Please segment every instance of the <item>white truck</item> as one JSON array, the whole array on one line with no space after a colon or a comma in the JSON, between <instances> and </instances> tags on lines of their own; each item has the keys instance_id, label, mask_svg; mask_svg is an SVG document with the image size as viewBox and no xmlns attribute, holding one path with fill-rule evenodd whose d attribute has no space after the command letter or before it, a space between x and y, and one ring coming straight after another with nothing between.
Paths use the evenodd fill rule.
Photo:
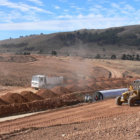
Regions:
<instances>
[{"instance_id":1,"label":"white truck","mask_svg":"<svg viewBox=\"0 0 140 140\"><path fill-rule=\"evenodd\" d=\"M55 86L60 85L62 86L63 84L63 78L64 80L63 76L55 77L57 76L51 77L50 77L43 75L34 75L33 77L32 75L31 86L31 87L36 89L47 88L51 88Z\"/></svg>"}]
</instances>

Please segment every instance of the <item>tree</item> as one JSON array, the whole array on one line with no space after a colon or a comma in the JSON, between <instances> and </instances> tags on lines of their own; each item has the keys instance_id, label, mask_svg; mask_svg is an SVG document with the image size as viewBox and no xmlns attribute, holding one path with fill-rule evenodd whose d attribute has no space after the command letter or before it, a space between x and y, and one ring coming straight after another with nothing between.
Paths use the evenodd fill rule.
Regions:
<instances>
[{"instance_id":1,"label":"tree","mask_svg":"<svg viewBox=\"0 0 140 140\"><path fill-rule=\"evenodd\" d=\"M136 60L140 60L140 57L137 53L136 58Z\"/></svg>"},{"instance_id":2,"label":"tree","mask_svg":"<svg viewBox=\"0 0 140 140\"><path fill-rule=\"evenodd\" d=\"M52 56L57 56L57 52L55 51L53 51L51 52Z\"/></svg>"},{"instance_id":3,"label":"tree","mask_svg":"<svg viewBox=\"0 0 140 140\"><path fill-rule=\"evenodd\" d=\"M116 55L112 55L111 58L112 59L116 59Z\"/></svg>"},{"instance_id":4,"label":"tree","mask_svg":"<svg viewBox=\"0 0 140 140\"><path fill-rule=\"evenodd\" d=\"M97 54L95 57L96 59L100 59L101 58L100 54Z\"/></svg>"},{"instance_id":5,"label":"tree","mask_svg":"<svg viewBox=\"0 0 140 140\"><path fill-rule=\"evenodd\" d=\"M126 54L123 54L121 58L122 60L126 60L127 59Z\"/></svg>"}]
</instances>

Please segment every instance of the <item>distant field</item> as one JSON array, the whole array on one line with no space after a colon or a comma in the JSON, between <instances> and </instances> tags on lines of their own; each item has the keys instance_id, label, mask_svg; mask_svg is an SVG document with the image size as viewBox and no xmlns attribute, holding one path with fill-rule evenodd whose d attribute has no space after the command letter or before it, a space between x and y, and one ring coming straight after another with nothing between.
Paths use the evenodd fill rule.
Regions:
<instances>
[{"instance_id":1,"label":"distant field","mask_svg":"<svg viewBox=\"0 0 140 140\"><path fill-rule=\"evenodd\" d=\"M92 60L96 62L96 63L98 62L103 65L114 68L118 70L123 73L128 74L131 76L140 76L140 61L135 61L121 60L99 60L95 59L97 60Z\"/></svg>"},{"instance_id":2,"label":"distant field","mask_svg":"<svg viewBox=\"0 0 140 140\"><path fill-rule=\"evenodd\" d=\"M19 56L13 55L2 55L0 61L0 66L1 64L0 71L0 85L3 86L30 86L30 82L32 77L32 75L39 74L44 74L50 76L64 76L65 82L70 84L73 83L77 84L82 83L88 84L92 81L98 81L101 79L99 78L104 78L108 79L109 77L110 71L112 74L112 78L116 78L131 77L140 76L140 65L139 61L132 61L114 60L92 59L86 59L79 57L61 57L43 56L35 55L29 56L17 55Z\"/></svg>"}]
</instances>

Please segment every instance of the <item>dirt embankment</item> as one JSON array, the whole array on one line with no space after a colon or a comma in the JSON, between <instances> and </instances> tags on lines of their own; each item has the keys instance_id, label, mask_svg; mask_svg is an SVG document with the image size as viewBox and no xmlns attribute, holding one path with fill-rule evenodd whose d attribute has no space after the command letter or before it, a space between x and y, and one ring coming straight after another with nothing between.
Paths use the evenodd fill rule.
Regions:
<instances>
[{"instance_id":1,"label":"dirt embankment","mask_svg":"<svg viewBox=\"0 0 140 140\"><path fill-rule=\"evenodd\" d=\"M8 93L6 94L2 96L1 95L1 99L5 101L10 104L17 103L21 103L28 102L28 100L21 95L17 93Z\"/></svg>"},{"instance_id":2,"label":"dirt embankment","mask_svg":"<svg viewBox=\"0 0 140 140\"><path fill-rule=\"evenodd\" d=\"M42 110L51 109L69 105L77 104L78 103L83 102L84 96L86 93L92 94L96 91L105 89L126 87L126 85L132 81L134 80L132 79L123 80L121 79L113 79L105 80L102 79L101 81L94 83L90 85L85 86L85 85L82 86L72 85L65 87L56 87L50 90L48 89L39 90L38 92L34 93L30 91L23 91L20 93L8 93L0 97L0 116L6 116L14 114L18 114L22 113L31 112Z\"/></svg>"},{"instance_id":3,"label":"dirt embankment","mask_svg":"<svg viewBox=\"0 0 140 140\"><path fill-rule=\"evenodd\" d=\"M55 93L52 91L48 89L39 90L37 93L34 93L30 91L24 91L19 94L17 93L8 93L0 97L0 117L4 116L8 116L14 114L18 114L22 113L33 112L41 110L51 109L60 107L64 106L71 105L81 102L81 100L77 99L76 96L72 95L71 94L67 88L62 87L58 87L53 89L55 92Z\"/></svg>"},{"instance_id":4,"label":"dirt embankment","mask_svg":"<svg viewBox=\"0 0 140 140\"><path fill-rule=\"evenodd\" d=\"M44 98L38 95L33 93L34 92L28 91L23 91L19 94L21 95L29 102L31 102L37 100L43 100Z\"/></svg>"}]
</instances>

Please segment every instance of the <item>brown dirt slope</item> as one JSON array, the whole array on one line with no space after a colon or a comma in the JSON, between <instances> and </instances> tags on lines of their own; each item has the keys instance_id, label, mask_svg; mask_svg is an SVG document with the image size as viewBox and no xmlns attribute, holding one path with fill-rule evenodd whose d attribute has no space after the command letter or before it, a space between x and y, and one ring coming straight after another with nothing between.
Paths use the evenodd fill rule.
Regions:
<instances>
[{"instance_id":1,"label":"brown dirt slope","mask_svg":"<svg viewBox=\"0 0 140 140\"><path fill-rule=\"evenodd\" d=\"M33 127L38 128L46 127L50 126L61 125L65 124L65 125L69 124L86 122L89 121L93 120L94 121L102 120L106 120L106 122L111 121L109 120L114 119L114 121L120 116L124 115L128 116L139 113L140 112L140 108L139 106L130 108L130 107L126 105L121 106L116 106L115 103L114 99L109 99L111 100L106 100L96 103L88 104L81 106L71 108L67 108L38 114L38 115L31 116L24 118L10 121L6 122L1 122L0 125L0 132L1 134L8 133L12 132L16 130L22 130L23 128L25 129ZM110 123L110 129L113 124L114 123ZM118 119L119 122L121 123L121 120ZM127 123L131 123L129 121L129 119ZM106 125L104 124L105 126L102 127L106 127L107 123Z\"/></svg>"},{"instance_id":2,"label":"brown dirt slope","mask_svg":"<svg viewBox=\"0 0 140 140\"><path fill-rule=\"evenodd\" d=\"M86 122L77 123L61 125L51 126L53 127L34 128L26 129L18 131L15 133L8 134L4 136L3 134L3 138L10 140L21 139L28 139L32 140L36 139L43 140L49 140L53 139L58 140L104 140L139 140L140 138L140 125L139 127L140 121L140 112L136 112L138 113L130 114L121 114L114 117L104 118L100 118L95 120L91 120Z\"/></svg>"},{"instance_id":3,"label":"brown dirt slope","mask_svg":"<svg viewBox=\"0 0 140 140\"><path fill-rule=\"evenodd\" d=\"M53 87L55 88L51 89L54 93L58 94L58 95L71 93L71 90L68 90L68 89L64 87L58 87L60 86L56 87Z\"/></svg>"},{"instance_id":4,"label":"brown dirt slope","mask_svg":"<svg viewBox=\"0 0 140 140\"><path fill-rule=\"evenodd\" d=\"M57 94L52 91L48 89L42 89L37 92L35 93L38 95L44 98L52 98L57 96Z\"/></svg>"},{"instance_id":5,"label":"brown dirt slope","mask_svg":"<svg viewBox=\"0 0 140 140\"><path fill-rule=\"evenodd\" d=\"M9 104L1 99L0 100L0 105L4 105Z\"/></svg>"},{"instance_id":6,"label":"brown dirt slope","mask_svg":"<svg viewBox=\"0 0 140 140\"><path fill-rule=\"evenodd\" d=\"M1 97L2 101L3 99L4 101L12 104L13 103L21 103L28 102L28 100L26 99L21 95L17 93L8 93L2 96Z\"/></svg>"},{"instance_id":7,"label":"brown dirt slope","mask_svg":"<svg viewBox=\"0 0 140 140\"><path fill-rule=\"evenodd\" d=\"M28 91L22 91L20 94L26 99L30 102L33 101L38 100L42 100L44 98L38 95L33 93L34 92Z\"/></svg>"}]
</instances>

